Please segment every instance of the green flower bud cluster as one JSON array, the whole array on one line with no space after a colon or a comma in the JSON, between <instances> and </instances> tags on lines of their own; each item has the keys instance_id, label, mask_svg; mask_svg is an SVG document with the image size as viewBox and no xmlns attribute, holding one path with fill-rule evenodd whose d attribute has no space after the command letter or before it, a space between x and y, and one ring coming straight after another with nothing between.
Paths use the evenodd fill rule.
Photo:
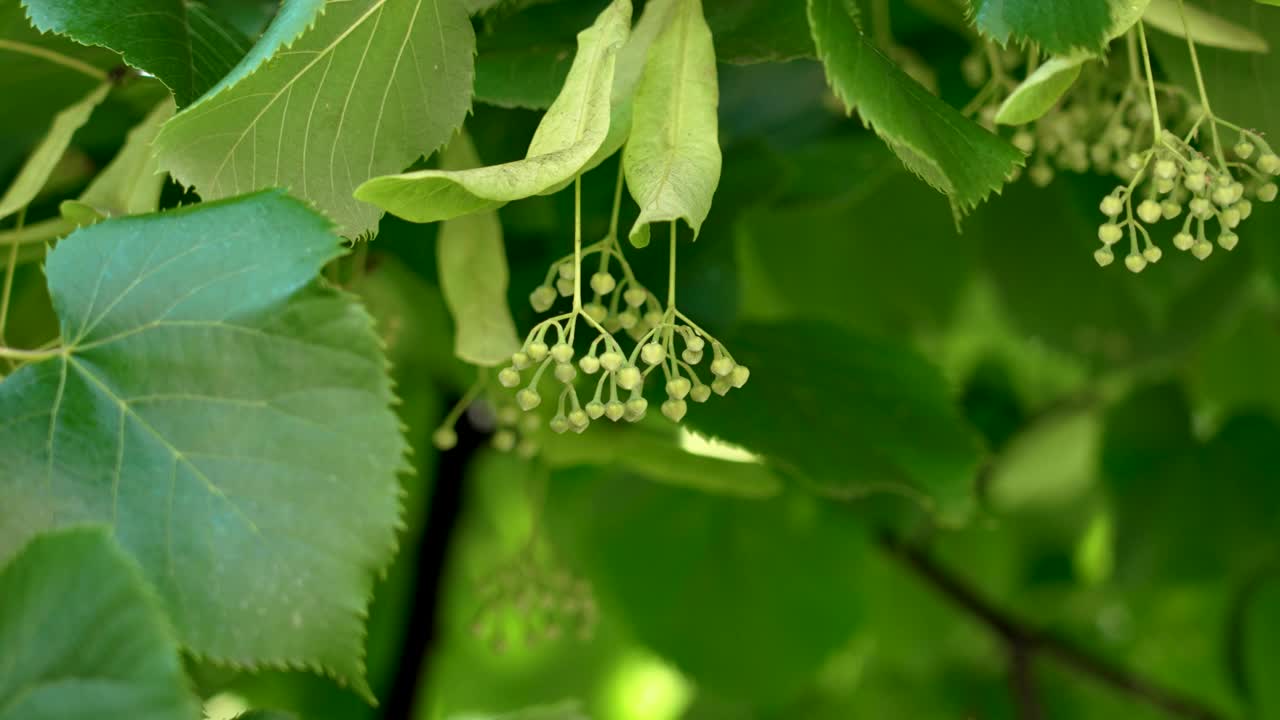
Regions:
<instances>
[{"instance_id":1,"label":"green flower bud cluster","mask_svg":"<svg viewBox=\"0 0 1280 720\"><path fill-rule=\"evenodd\" d=\"M1130 242L1124 265L1135 274L1161 258L1161 250L1153 242L1147 228L1165 220L1183 219L1181 229L1173 238L1173 246L1202 260L1210 256L1216 246L1229 251L1238 244L1237 227L1253 213L1253 201L1272 202L1277 196L1275 177L1280 173L1280 161L1261 137L1252 131L1240 130L1240 138L1231 151L1233 161L1222 152L1216 162L1200 154L1191 144L1199 128L1199 120L1185 138L1164 130L1157 146L1129 158L1126 163L1133 170L1128 184L1118 187L1101 201L1100 210L1106 219L1097 232L1102 246L1095 251L1095 260L1104 267L1114 262L1113 246L1128 235ZM1210 117L1208 122L1222 122ZM1209 230L1216 223L1216 231Z\"/></svg>"},{"instance_id":2,"label":"green flower bud cluster","mask_svg":"<svg viewBox=\"0 0 1280 720\"><path fill-rule=\"evenodd\" d=\"M433 446L442 451L452 450L458 442L456 426L463 412L478 406L483 417L477 424L485 428L494 428L489 443L499 452L514 452L526 460L534 457L540 449L537 436L543 420L536 414L522 414L516 405L492 392L486 374L482 374L480 379L464 397L451 411L432 435Z\"/></svg>"},{"instance_id":3,"label":"green flower bud cluster","mask_svg":"<svg viewBox=\"0 0 1280 720\"><path fill-rule=\"evenodd\" d=\"M471 634L495 652L500 653L517 646L530 647L572 636L583 642L590 640L598 623L600 611L590 581L575 577L566 570L550 567L535 556L536 543L531 543L529 548L478 582L477 589L479 605L470 626Z\"/></svg>"}]
</instances>

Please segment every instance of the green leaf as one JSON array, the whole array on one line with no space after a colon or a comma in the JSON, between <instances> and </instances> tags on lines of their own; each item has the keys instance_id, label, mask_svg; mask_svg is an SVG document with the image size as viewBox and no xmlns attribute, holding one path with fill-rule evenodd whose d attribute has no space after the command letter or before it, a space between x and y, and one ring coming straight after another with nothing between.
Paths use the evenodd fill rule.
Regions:
<instances>
[{"instance_id":1,"label":"green leaf","mask_svg":"<svg viewBox=\"0 0 1280 720\"><path fill-rule=\"evenodd\" d=\"M933 367L907 349L890 343L865 339L830 326L796 320L780 324L747 326L724 341L736 361L751 367L751 381L724 401L690 407L690 423L697 429L763 455L767 463L837 498L856 498L879 492L902 494L937 512L943 523L963 521L973 507L973 486L978 457L975 435L961 417L942 378Z\"/></svg>"},{"instance_id":2,"label":"green leaf","mask_svg":"<svg viewBox=\"0 0 1280 720\"><path fill-rule=\"evenodd\" d=\"M1034 42L1044 51L1053 54L1067 54L1074 50L1101 51L1110 39L1122 33L1141 16L1149 0L1055 0L1051 3L1040 0L969 0L974 23L980 32L1003 46L1011 40L1019 43Z\"/></svg>"},{"instance_id":3,"label":"green leaf","mask_svg":"<svg viewBox=\"0 0 1280 720\"><path fill-rule=\"evenodd\" d=\"M767 500L734 499L651 482L640 476L591 469L557 473L548 485L547 522L558 549L591 580L601 598L602 615L619 617L633 629L639 640L666 658L703 688L736 697L774 703L788 698L809 683L816 670L860 626L863 593L858 574L866 549L860 526L808 496L793 493Z\"/></svg>"},{"instance_id":4,"label":"green leaf","mask_svg":"<svg viewBox=\"0 0 1280 720\"><path fill-rule=\"evenodd\" d=\"M251 710L238 716L235 720L297 720L295 715L287 713L269 710Z\"/></svg>"},{"instance_id":5,"label":"green leaf","mask_svg":"<svg viewBox=\"0 0 1280 720\"><path fill-rule=\"evenodd\" d=\"M718 136L718 92L716 62L711 33L702 14L701 0L676 0L666 25L652 45L635 98L631 133L624 150L623 161L628 189L641 210L630 231L630 242L639 248L648 244L651 223L684 221L691 227L695 241L711 205L722 165Z\"/></svg>"},{"instance_id":6,"label":"green leaf","mask_svg":"<svg viewBox=\"0 0 1280 720\"><path fill-rule=\"evenodd\" d=\"M351 237L375 229L381 211L351 198L352 189L368 178L398 170L443 144L463 120L471 99L473 38L469 20L458 0L391 2L384 0L331 1L313 27L238 82L212 91L167 122L156 142L161 165L207 200L278 185L313 203L337 223L341 234Z\"/></svg>"},{"instance_id":7,"label":"green leaf","mask_svg":"<svg viewBox=\"0 0 1280 720\"><path fill-rule=\"evenodd\" d=\"M792 0L704 0L704 14L715 38L717 58L722 62L745 64L810 59L814 57L814 50L803 3Z\"/></svg>"},{"instance_id":8,"label":"green leaf","mask_svg":"<svg viewBox=\"0 0 1280 720\"><path fill-rule=\"evenodd\" d=\"M1000 106L995 119L998 124L1019 125L1033 122L1047 113L1072 86L1080 74L1084 64L1096 58L1093 54L1078 52L1069 55L1052 57L1042 64L1017 87Z\"/></svg>"},{"instance_id":9,"label":"green leaf","mask_svg":"<svg viewBox=\"0 0 1280 720\"><path fill-rule=\"evenodd\" d=\"M22 0L34 25L43 32L59 33L85 45L101 46L119 52L129 65L152 74L172 90L179 107L189 104L220 80L236 65L249 49L248 39L210 14L202 5L188 0L125 0L108 4L79 0Z\"/></svg>"},{"instance_id":10,"label":"green leaf","mask_svg":"<svg viewBox=\"0 0 1280 720\"><path fill-rule=\"evenodd\" d=\"M1280 671L1280 583L1273 575L1261 581L1248 599L1242 636L1246 683L1255 713L1250 716L1265 720L1280 718L1280 687L1273 680Z\"/></svg>"},{"instance_id":11,"label":"green leaf","mask_svg":"<svg viewBox=\"0 0 1280 720\"><path fill-rule=\"evenodd\" d=\"M4 659L0 676L0 720L89 720L99 718L129 718L133 720L193 720L199 717L199 704L188 689L176 643L157 598L137 568L101 528L81 528L36 537L0 570L0 658Z\"/></svg>"},{"instance_id":12,"label":"green leaf","mask_svg":"<svg viewBox=\"0 0 1280 720\"><path fill-rule=\"evenodd\" d=\"M393 552L403 445L383 356L367 314L347 296L313 284L317 271L341 250L327 223L300 203L277 191L150 216L113 219L78 231L60 242L47 259L48 284L62 327L63 347L46 360L25 366L0 383L0 505L17 520L0 527L0 557L8 557L34 532L83 523L106 523L158 590L185 646L201 657L238 666L286 665L322 669L366 693L363 677L363 615L375 572L386 566Z\"/></svg>"},{"instance_id":13,"label":"green leaf","mask_svg":"<svg viewBox=\"0 0 1280 720\"><path fill-rule=\"evenodd\" d=\"M1144 24L1178 37L1186 37L1186 29L1190 29L1191 39L1200 45L1247 52L1260 53L1269 53L1269 46L1264 38L1251 30L1190 4L1179 5L1179 0L1150 0L1150 4L1142 16Z\"/></svg>"},{"instance_id":14,"label":"green leaf","mask_svg":"<svg viewBox=\"0 0 1280 720\"><path fill-rule=\"evenodd\" d=\"M523 160L463 171L429 170L377 177L357 187L355 196L413 222L433 222L498 207L507 202L559 190L585 168L605 141L610 127L611 99L619 51L628 37L631 17L631 0L616 0L598 16L594 24L578 35L578 52L562 90L540 123Z\"/></svg>"},{"instance_id":15,"label":"green leaf","mask_svg":"<svg viewBox=\"0 0 1280 720\"><path fill-rule=\"evenodd\" d=\"M995 508L1005 512L1017 512L1031 510L1055 510L1080 497L1092 484L1096 475L1101 433L1101 421L1096 407L1084 406L1061 409L1037 420L1012 438L1008 445L994 461L994 468L987 480L987 495Z\"/></svg>"},{"instance_id":16,"label":"green leaf","mask_svg":"<svg viewBox=\"0 0 1280 720\"><path fill-rule=\"evenodd\" d=\"M452 219L441 224L437 240L437 251L441 288L455 322L455 354L464 361L481 366L494 366L507 362L520 346L507 298L508 272L501 223L494 209ZM445 150L440 164L447 170L462 170L480 165L480 161L468 136L462 132Z\"/></svg>"},{"instance_id":17,"label":"green leaf","mask_svg":"<svg viewBox=\"0 0 1280 720\"><path fill-rule=\"evenodd\" d=\"M506 108L546 109L553 103L565 81L574 59L577 31L592 22L604 5L597 0L586 2L562 2L534 4L517 12L492 14L483 18L477 30L475 101Z\"/></svg>"},{"instance_id":18,"label":"green leaf","mask_svg":"<svg viewBox=\"0 0 1280 720\"><path fill-rule=\"evenodd\" d=\"M1023 155L1016 148L969 120L915 82L873 46L860 34L853 16L841 0L809 0L808 11L813 36L829 82L849 113L856 109L865 124L871 126L909 168L936 189L948 195L958 216L968 211L1002 186L1012 172L1023 163Z\"/></svg>"},{"instance_id":19,"label":"green leaf","mask_svg":"<svg viewBox=\"0 0 1280 720\"><path fill-rule=\"evenodd\" d=\"M0 219L17 212L31 202L43 187L69 145L73 136L88 120L93 111L102 101L111 89L111 83L102 83L80 101L66 108L55 117L47 134L28 159L11 186L0 199Z\"/></svg>"},{"instance_id":20,"label":"green leaf","mask_svg":"<svg viewBox=\"0 0 1280 720\"><path fill-rule=\"evenodd\" d=\"M158 209L161 190L167 177L160 170L152 149L153 142L163 123L173 116L175 109L173 101L167 98L154 108L143 121L130 131L120 150L77 200L64 201L59 208L63 216L80 221L85 224L106 217L148 213Z\"/></svg>"},{"instance_id":21,"label":"green leaf","mask_svg":"<svg viewBox=\"0 0 1280 720\"><path fill-rule=\"evenodd\" d=\"M289 48L300 35L314 27L318 17L326 9L328 0L282 0L270 23L240 62L206 94L212 95L234 85L250 75L279 52Z\"/></svg>"},{"instance_id":22,"label":"green leaf","mask_svg":"<svg viewBox=\"0 0 1280 720\"><path fill-rule=\"evenodd\" d=\"M591 720L588 716L584 713L579 702L570 700L557 703L525 708L511 712L474 714L470 713L457 714L449 716L448 720Z\"/></svg>"}]
</instances>

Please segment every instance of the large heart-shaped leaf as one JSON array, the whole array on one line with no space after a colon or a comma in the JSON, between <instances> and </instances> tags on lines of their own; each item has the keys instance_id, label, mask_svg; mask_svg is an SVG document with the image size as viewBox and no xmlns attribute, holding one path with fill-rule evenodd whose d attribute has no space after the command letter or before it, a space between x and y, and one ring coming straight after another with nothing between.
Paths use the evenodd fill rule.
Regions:
<instances>
[{"instance_id":1,"label":"large heart-shaped leaf","mask_svg":"<svg viewBox=\"0 0 1280 720\"><path fill-rule=\"evenodd\" d=\"M9 556L35 532L84 523L107 523L156 587L185 645L198 655L237 665L304 665L325 670L363 689L363 614L375 573L393 554L403 447L385 362L368 315L347 296L313 285L317 271L340 252L340 242L323 219L283 193L271 192L154 215L109 220L71 234L48 256L48 284L62 327L63 346L0 382L0 558Z\"/></svg>"},{"instance_id":2,"label":"large heart-shaped leaf","mask_svg":"<svg viewBox=\"0 0 1280 720\"><path fill-rule=\"evenodd\" d=\"M205 199L216 199L267 187L284 186L316 205L336 221L342 234L353 236L374 229L381 212L352 198L354 188L370 177L399 170L445 143L468 111L472 89L474 38L468 18L459 0L392 2L388 0L332 0L311 28L235 84L220 86L167 122L156 142L162 165L183 183L194 186Z\"/></svg>"},{"instance_id":3,"label":"large heart-shaped leaf","mask_svg":"<svg viewBox=\"0 0 1280 720\"><path fill-rule=\"evenodd\" d=\"M199 717L199 705L187 689L177 645L159 603L136 567L103 530L83 528L42 536L32 541L0 571L0 720L90 720L94 718L128 718L132 720L193 720Z\"/></svg>"}]
</instances>

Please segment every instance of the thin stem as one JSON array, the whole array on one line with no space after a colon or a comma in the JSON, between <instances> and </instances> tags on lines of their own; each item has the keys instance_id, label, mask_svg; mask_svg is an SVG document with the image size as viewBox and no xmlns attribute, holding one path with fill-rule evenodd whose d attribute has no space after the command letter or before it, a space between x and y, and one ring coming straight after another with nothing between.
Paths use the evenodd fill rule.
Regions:
<instances>
[{"instance_id":1,"label":"thin stem","mask_svg":"<svg viewBox=\"0 0 1280 720\"><path fill-rule=\"evenodd\" d=\"M465 410L469 407L488 384L488 374L486 369L481 368L476 380L459 401L450 411L441 423L441 427L453 427Z\"/></svg>"},{"instance_id":2,"label":"thin stem","mask_svg":"<svg viewBox=\"0 0 1280 720\"><path fill-rule=\"evenodd\" d=\"M0 291L0 347L5 345L5 333L18 257L19 244L11 244L5 268L3 287ZM21 230L25 222L26 208L25 206L17 212L15 229Z\"/></svg>"},{"instance_id":3,"label":"thin stem","mask_svg":"<svg viewBox=\"0 0 1280 720\"><path fill-rule=\"evenodd\" d=\"M75 58L44 48L10 40L0 39L0 50L6 50L41 58L81 73L96 80L103 81L108 80L108 74L104 71Z\"/></svg>"},{"instance_id":4,"label":"thin stem","mask_svg":"<svg viewBox=\"0 0 1280 720\"><path fill-rule=\"evenodd\" d=\"M1159 145L1162 135L1160 120L1159 108L1155 88L1155 84L1143 22L1139 21L1137 25L1139 34L1149 97L1151 106L1153 130L1153 142Z\"/></svg>"},{"instance_id":5,"label":"thin stem","mask_svg":"<svg viewBox=\"0 0 1280 720\"><path fill-rule=\"evenodd\" d=\"M573 306L575 312L581 311L582 307L581 290L582 260L581 196L581 175L575 177L574 186L574 200L575 204L574 217L574 260L575 264Z\"/></svg>"},{"instance_id":6,"label":"thin stem","mask_svg":"<svg viewBox=\"0 0 1280 720\"><path fill-rule=\"evenodd\" d=\"M1178 0L1179 13L1191 59L1201 104L1205 113L1211 120L1210 124L1215 154L1220 164L1225 165L1225 159L1217 126L1207 92L1196 48L1186 16L1183 0Z\"/></svg>"},{"instance_id":7,"label":"thin stem","mask_svg":"<svg viewBox=\"0 0 1280 720\"><path fill-rule=\"evenodd\" d=\"M1126 34L1126 43L1131 79L1134 84L1141 84L1141 79L1139 64L1139 60L1134 30L1130 29Z\"/></svg>"},{"instance_id":8,"label":"thin stem","mask_svg":"<svg viewBox=\"0 0 1280 720\"><path fill-rule=\"evenodd\" d=\"M0 346L0 358L11 360L23 363L32 362L37 362L53 358L65 354L65 349L56 347L45 350L23 350Z\"/></svg>"},{"instance_id":9,"label":"thin stem","mask_svg":"<svg viewBox=\"0 0 1280 720\"><path fill-rule=\"evenodd\" d=\"M677 221L673 220L671 224L670 243L669 279L668 296L667 304L669 309L675 309L676 285L677 237Z\"/></svg>"}]
</instances>

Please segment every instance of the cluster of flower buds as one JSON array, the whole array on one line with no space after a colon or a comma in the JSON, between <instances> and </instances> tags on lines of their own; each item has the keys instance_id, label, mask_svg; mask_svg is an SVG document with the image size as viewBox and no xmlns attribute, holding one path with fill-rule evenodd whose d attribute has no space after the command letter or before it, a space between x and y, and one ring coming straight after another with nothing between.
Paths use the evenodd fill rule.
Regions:
<instances>
[{"instance_id":1,"label":"cluster of flower buds","mask_svg":"<svg viewBox=\"0 0 1280 720\"><path fill-rule=\"evenodd\" d=\"M592 637L598 621L599 609L590 582L574 576L566 570L543 567L530 551L521 553L515 560L500 568L478 583L479 606L470 628L473 636L483 641L495 652L503 652L520 644L527 647L571 636L585 642Z\"/></svg>"},{"instance_id":2,"label":"cluster of flower buds","mask_svg":"<svg viewBox=\"0 0 1280 720\"><path fill-rule=\"evenodd\" d=\"M1130 156L1126 161L1129 184L1118 187L1101 201L1100 209L1107 219L1097 230L1102 245L1093 255L1100 266L1108 266L1114 259L1113 246L1129 235L1129 249L1124 265L1136 274L1163 255L1145 227L1182 217L1182 228L1173 238L1173 246L1202 260L1212 253L1215 245L1229 251L1240 241L1235 229L1253 213L1252 200L1271 202L1278 196L1275 176L1280 175L1280 159L1256 132L1236 128L1240 138L1231 151L1235 158L1229 161L1223 152L1216 162L1202 155L1190 143L1199 130L1199 121L1184 138L1165 130L1158 146ZM1211 242L1209 229L1211 222L1218 226ZM1222 122L1208 116L1201 116L1211 122ZM1135 205L1135 194L1141 198Z\"/></svg>"},{"instance_id":3,"label":"cluster of flower buds","mask_svg":"<svg viewBox=\"0 0 1280 720\"><path fill-rule=\"evenodd\" d=\"M620 281L608 272L606 262L589 278L592 300L569 312L551 317L535 326L508 365L497 374L500 385L515 390L515 404L529 412L542 404L540 386L548 371L559 386L558 405L548 425L555 432L584 432L595 419L637 422L646 416L650 404L643 393L650 376L660 370L666 394L660 411L675 423L685 417L688 401L706 402L713 392L722 396L746 383L750 371L735 361L726 348L673 307L663 308L655 295L638 282L612 237L583 249L583 257L598 252L606 258L617 258L623 275ZM558 296L572 297L579 290L576 260L572 256L553 263L546 282L531 293L530 303L537 312L549 312ZM575 343L579 321L596 333L582 354ZM636 343L628 352L614 333L622 330ZM594 390L585 403L579 394L579 384L590 386L594 381ZM708 382L704 383L695 367L706 361Z\"/></svg>"},{"instance_id":4,"label":"cluster of flower buds","mask_svg":"<svg viewBox=\"0 0 1280 720\"><path fill-rule=\"evenodd\" d=\"M435 430L431 439L436 448L443 451L454 448L458 440L455 425L464 410L473 418L474 423L483 429L493 431L490 440L491 445L500 452L514 452L526 459L534 457L540 448L536 437L543 421L537 414L522 414L517 407L506 398L495 397L496 393L490 392L483 378L447 417L443 424ZM482 401L474 402L476 394L482 394Z\"/></svg>"}]
</instances>

